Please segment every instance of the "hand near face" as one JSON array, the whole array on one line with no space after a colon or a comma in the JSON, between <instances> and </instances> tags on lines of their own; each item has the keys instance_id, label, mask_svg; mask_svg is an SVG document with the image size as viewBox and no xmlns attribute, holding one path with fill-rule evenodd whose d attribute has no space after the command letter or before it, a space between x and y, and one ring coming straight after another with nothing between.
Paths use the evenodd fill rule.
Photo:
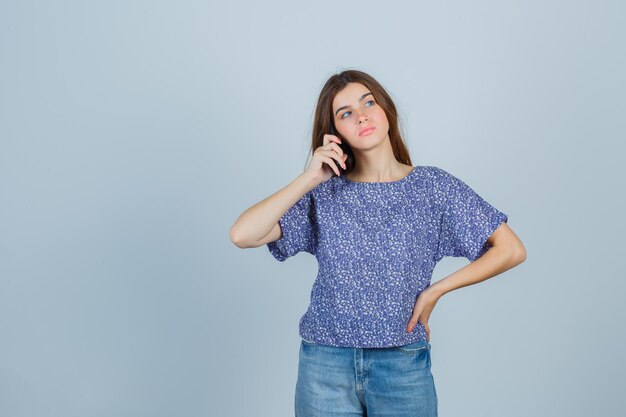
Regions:
<instances>
[{"instance_id":1,"label":"hand near face","mask_svg":"<svg viewBox=\"0 0 626 417\"><path fill-rule=\"evenodd\" d=\"M306 169L306 172L310 174L312 178L316 179L319 183L326 181L332 177L334 171L338 177L341 174L337 164L346 169L345 160L347 159L347 155L339 145L341 141L337 136L330 134L324 134L323 145L317 148L313 154L313 157Z\"/></svg>"}]
</instances>

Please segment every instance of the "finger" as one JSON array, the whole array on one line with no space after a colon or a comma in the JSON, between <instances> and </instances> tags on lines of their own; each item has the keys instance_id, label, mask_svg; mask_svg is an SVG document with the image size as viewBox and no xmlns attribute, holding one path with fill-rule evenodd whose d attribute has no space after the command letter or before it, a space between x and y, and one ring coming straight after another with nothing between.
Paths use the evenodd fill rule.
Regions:
<instances>
[{"instance_id":1,"label":"finger","mask_svg":"<svg viewBox=\"0 0 626 417\"><path fill-rule=\"evenodd\" d=\"M327 151L326 152L327 155L332 157L337 160L339 164L344 168L342 169L346 169L345 159L346 161L347 157L347 156L339 146L335 143L332 143L322 148Z\"/></svg>"},{"instance_id":2,"label":"finger","mask_svg":"<svg viewBox=\"0 0 626 417\"><path fill-rule=\"evenodd\" d=\"M325 149L326 148L334 149L338 154L342 156L344 155L344 151L343 150L337 143L333 142L326 145Z\"/></svg>"},{"instance_id":3,"label":"finger","mask_svg":"<svg viewBox=\"0 0 626 417\"><path fill-rule=\"evenodd\" d=\"M331 142L334 142L341 143L341 141L336 135L328 134L324 134L323 140L323 144L324 146Z\"/></svg>"},{"instance_id":4,"label":"finger","mask_svg":"<svg viewBox=\"0 0 626 417\"><path fill-rule=\"evenodd\" d=\"M340 175L340 173L336 165L333 161L334 161L333 159L327 156L322 159L329 165L338 176Z\"/></svg>"},{"instance_id":5,"label":"finger","mask_svg":"<svg viewBox=\"0 0 626 417\"><path fill-rule=\"evenodd\" d=\"M334 159L345 169L346 169L345 163L343 158L339 155L333 150L326 150L325 149L324 154Z\"/></svg>"},{"instance_id":6,"label":"finger","mask_svg":"<svg viewBox=\"0 0 626 417\"><path fill-rule=\"evenodd\" d=\"M345 161L348 157L347 153L336 143L332 142L322 147L325 150L333 150L338 154L340 155L341 159L341 160Z\"/></svg>"}]
</instances>

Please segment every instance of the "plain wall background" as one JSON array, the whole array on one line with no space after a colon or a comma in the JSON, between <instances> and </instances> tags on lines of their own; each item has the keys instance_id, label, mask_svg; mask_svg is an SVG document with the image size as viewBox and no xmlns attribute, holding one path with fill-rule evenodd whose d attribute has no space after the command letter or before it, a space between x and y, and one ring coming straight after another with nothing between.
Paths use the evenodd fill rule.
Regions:
<instances>
[{"instance_id":1,"label":"plain wall background","mask_svg":"<svg viewBox=\"0 0 626 417\"><path fill-rule=\"evenodd\" d=\"M527 247L528 259L522 265L484 282L449 293L440 300L430 319L433 368L441 416L617 416L623 414L624 333L624 140L626 136L626 6L620 1L287 2L214 2L210 1L0 1L0 415L8 417L37 416L292 416L299 346L298 321L306 310L317 269L316 259L305 252L279 264L265 247L240 250L229 241L229 229L242 211L288 184L305 168L316 96L329 75L350 67L368 72L386 87L396 102L414 165L437 165L458 176L509 217L509 224ZM433 282L466 264L465 258L445 258L434 271Z\"/></svg>"}]
</instances>

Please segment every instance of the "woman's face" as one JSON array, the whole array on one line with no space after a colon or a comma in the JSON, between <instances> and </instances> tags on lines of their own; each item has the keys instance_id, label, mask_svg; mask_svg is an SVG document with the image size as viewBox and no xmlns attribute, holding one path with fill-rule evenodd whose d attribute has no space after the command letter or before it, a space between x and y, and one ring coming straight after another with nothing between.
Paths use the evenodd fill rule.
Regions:
<instances>
[{"instance_id":1,"label":"woman's face","mask_svg":"<svg viewBox=\"0 0 626 417\"><path fill-rule=\"evenodd\" d=\"M358 149L365 150L376 146L388 137L389 125L385 112L379 105L370 90L360 83L350 83L335 96L332 104L334 122L338 132L348 143L353 150Z\"/></svg>"}]
</instances>

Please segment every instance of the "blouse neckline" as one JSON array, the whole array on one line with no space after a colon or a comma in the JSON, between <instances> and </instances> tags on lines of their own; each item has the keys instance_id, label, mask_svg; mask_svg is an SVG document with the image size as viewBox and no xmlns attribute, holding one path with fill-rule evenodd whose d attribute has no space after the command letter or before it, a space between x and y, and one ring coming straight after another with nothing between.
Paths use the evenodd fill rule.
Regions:
<instances>
[{"instance_id":1,"label":"blouse neckline","mask_svg":"<svg viewBox=\"0 0 626 417\"><path fill-rule=\"evenodd\" d=\"M398 180L392 181L372 182L354 181L349 179L344 176L337 177L348 183L352 184L369 186L370 185L374 186L379 185L388 185L399 184L404 182L408 180L417 170L417 166L414 166L408 174L402 178Z\"/></svg>"}]
</instances>

